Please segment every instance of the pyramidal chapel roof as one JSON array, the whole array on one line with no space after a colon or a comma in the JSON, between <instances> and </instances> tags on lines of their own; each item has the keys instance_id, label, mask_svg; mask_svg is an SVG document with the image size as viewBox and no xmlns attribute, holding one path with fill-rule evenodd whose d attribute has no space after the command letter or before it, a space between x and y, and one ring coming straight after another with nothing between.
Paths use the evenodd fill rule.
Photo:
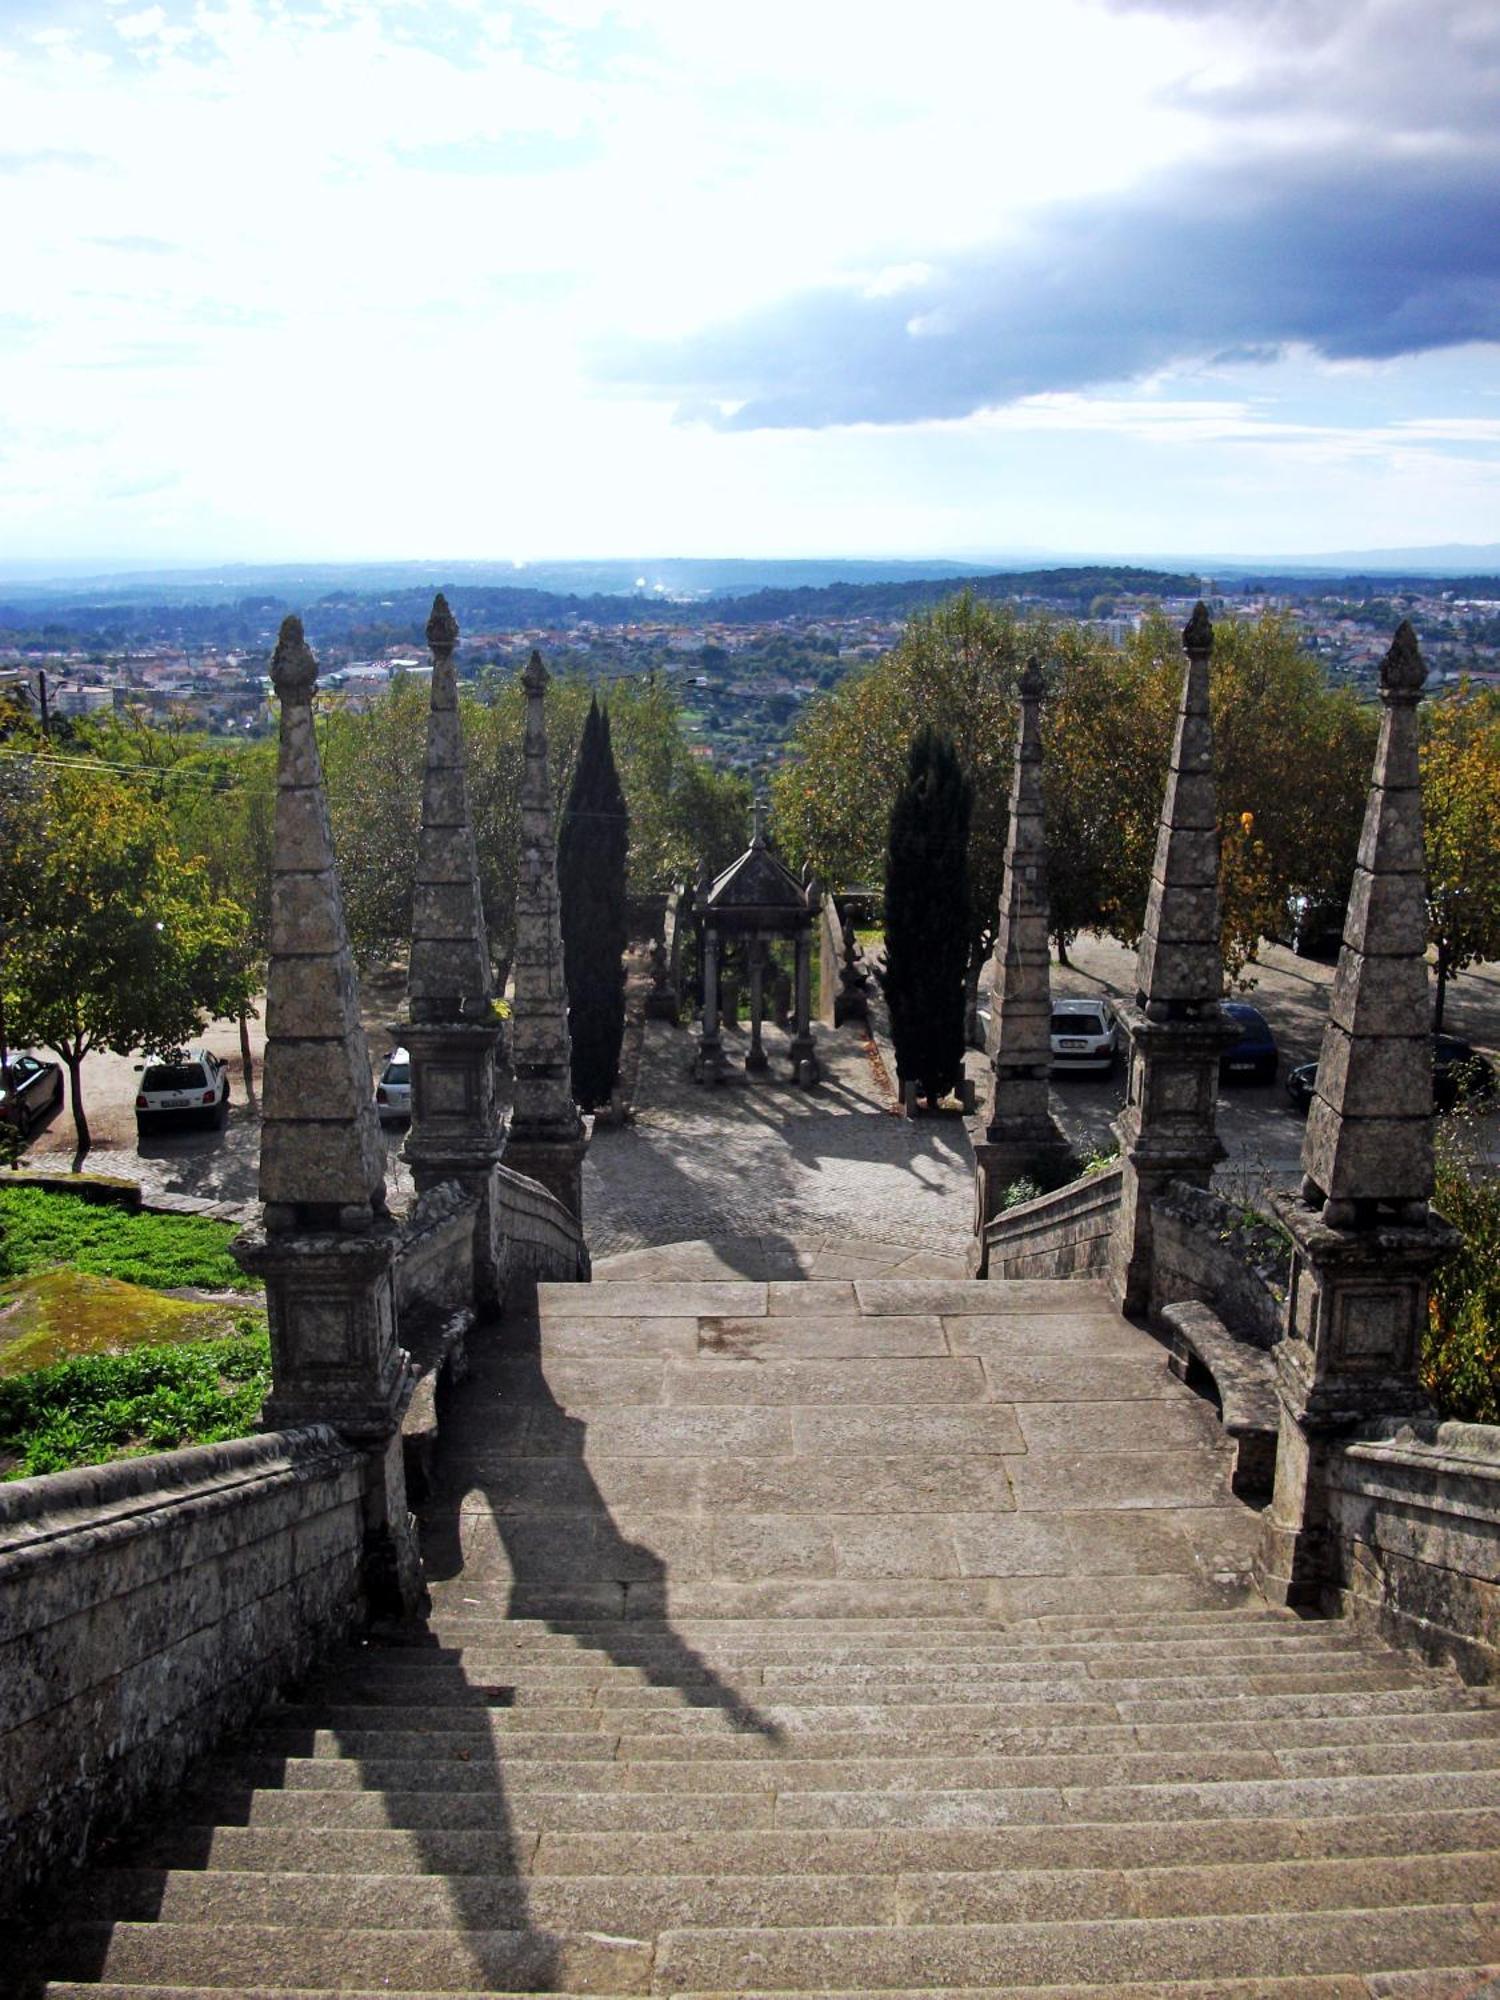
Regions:
<instances>
[{"instance_id":1,"label":"pyramidal chapel roof","mask_svg":"<svg viewBox=\"0 0 1500 2000\"><path fill-rule=\"evenodd\" d=\"M806 891L758 832L750 847L714 880L705 899L705 908L724 914L778 914L806 913Z\"/></svg>"}]
</instances>

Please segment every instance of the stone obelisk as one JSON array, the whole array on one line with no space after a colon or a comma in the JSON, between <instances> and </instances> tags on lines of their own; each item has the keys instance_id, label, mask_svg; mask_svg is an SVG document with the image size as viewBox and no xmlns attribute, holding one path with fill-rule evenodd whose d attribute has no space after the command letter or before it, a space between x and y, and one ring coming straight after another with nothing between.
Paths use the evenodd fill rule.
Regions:
<instances>
[{"instance_id":1,"label":"stone obelisk","mask_svg":"<svg viewBox=\"0 0 1500 2000\"><path fill-rule=\"evenodd\" d=\"M1049 1094L1051 1004L1041 710L1046 684L1037 660L1028 660L1018 682L1019 712L1013 764L1002 894L993 957L992 1009L987 1044L990 1071L984 1105L972 1128L976 1168L976 1272L985 1271L984 1226L997 1213L1006 1186L1024 1175L1051 1182L1063 1168L1069 1151L1051 1116Z\"/></svg>"},{"instance_id":2,"label":"stone obelisk","mask_svg":"<svg viewBox=\"0 0 1500 2000\"><path fill-rule=\"evenodd\" d=\"M1151 1306L1151 1202L1175 1179L1206 1189L1223 1150L1216 1133L1217 1062L1228 1035L1220 1008L1223 982L1218 885L1219 842L1210 697L1213 632L1206 608L1200 601L1183 633L1186 662L1136 972L1135 1002L1121 1008L1131 1041L1126 1105L1118 1122L1122 1160L1121 1205L1111 1249L1110 1285L1123 1310L1143 1315Z\"/></svg>"},{"instance_id":3,"label":"stone obelisk","mask_svg":"<svg viewBox=\"0 0 1500 2000\"><path fill-rule=\"evenodd\" d=\"M1431 1027L1416 708L1427 673L1410 624L1403 621L1381 666L1382 726L1304 1143L1301 1190L1275 1198L1275 1210L1294 1241L1285 1334L1274 1350L1281 1410L1275 1491L1264 1525L1256 1577L1272 1601L1317 1606L1337 1593L1336 1539L1328 1534L1329 1478L1339 1444L1369 1419L1421 1416L1428 1408L1417 1372L1432 1269L1458 1239L1429 1206L1434 1183Z\"/></svg>"},{"instance_id":4,"label":"stone obelisk","mask_svg":"<svg viewBox=\"0 0 1500 2000\"><path fill-rule=\"evenodd\" d=\"M515 1073L512 1116L504 1156L506 1166L541 1183L582 1221L582 1160L588 1143L586 1129L571 1093L568 1012L544 698L549 678L539 654L534 651L522 679L526 698L525 757L521 805L521 843L517 886L512 1057Z\"/></svg>"},{"instance_id":5,"label":"stone obelisk","mask_svg":"<svg viewBox=\"0 0 1500 2000\"><path fill-rule=\"evenodd\" d=\"M478 1303L492 1306L504 1295L504 1242L493 1170L501 1157L502 1141L495 1089L495 1060L499 1036L474 834L469 812L454 657L460 630L442 593L436 596L426 631L432 655L432 679L408 981L409 1020L392 1030L410 1050L413 1118L404 1150L419 1193L445 1182L458 1182L475 1200L475 1293Z\"/></svg>"},{"instance_id":6,"label":"stone obelisk","mask_svg":"<svg viewBox=\"0 0 1500 2000\"><path fill-rule=\"evenodd\" d=\"M260 1179L262 1227L244 1232L233 1248L240 1263L265 1281L274 1381L262 1418L267 1429L326 1422L367 1453L365 1589L374 1608L410 1613L424 1598L406 1501L399 1426L413 1384L409 1360L399 1345L393 1275L397 1230L386 1213L385 1158L335 862L312 709L318 667L295 617L284 621L271 669L281 706L271 903Z\"/></svg>"}]
</instances>

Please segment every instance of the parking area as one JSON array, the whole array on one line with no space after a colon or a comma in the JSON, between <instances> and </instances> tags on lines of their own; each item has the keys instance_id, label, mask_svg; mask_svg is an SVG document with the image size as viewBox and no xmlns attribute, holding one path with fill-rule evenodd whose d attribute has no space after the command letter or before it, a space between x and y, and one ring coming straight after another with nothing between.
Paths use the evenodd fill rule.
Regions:
<instances>
[{"instance_id":1,"label":"parking area","mask_svg":"<svg viewBox=\"0 0 1500 2000\"><path fill-rule=\"evenodd\" d=\"M1265 1015L1280 1050L1275 1082L1263 1084L1237 1082L1220 1086L1217 1129L1228 1154L1215 1179L1231 1196L1255 1200L1265 1189L1296 1184L1305 1116L1292 1105L1284 1083L1289 1069L1318 1057L1334 966L1303 958L1282 945L1266 944L1257 963L1245 970L1252 987L1240 996ZM1124 1065L1110 1078L1074 1076L1053 1082L1054 1115L1072 1144L1082 1152L1113 1147L1112 1122L1124 1102ZM1472 968L1449 986L1444 1029L1470 1043L1500 1068L1500 963ZM1135 954L1112 939L1090 934L1075 941L1069 952L1070 965L1052 968L1054 993L1129 998L1133 990ZM1500 1155L1500 1101L1473 1120L1475 1133L1494 1163Z\"/></svg>"},{"instance_id":2,"label":"parking area","mask_svg":"<svg viewBox=\"0 0 1500 2000\"><path fill-rule=\"evenodd\" d=\"M92 1171L137 1179L148 1193L167 1193L247 1209L256 1199L260 1126L258 1092L264 1027L251 1023L252 1076L246 1087L236 1022L212 1023L200 1041L229 1064L231 1099L226 1129L164 1129L138 1141L134 1111L139 1059L99 1053L85 1062L85 1097L94 1143L87 1164ZM1276 1082L1224 1085L1219 1098L1219 1132L1228 1152L1217 1182L1233 1198L1258 1202L1266 1189L1296 1184L1304 1121L1285 1093L1287 1070L1317 1057L1333 968L1269 944L1249 975L1255 983L1245 996L1266 1016L1280 1049ZM1074 1075L1053 1079L1054 1116L1070 1142L1082 1155L1114 1149L1113 1122L1123 1102L1123 1063L1110 1076ZM1052 967L1055 994L1125 999L1133 989L1134 954L1107 937L1087 936L1070 947L1070 964ZM1450 989L1447 1027L1500 1064L1500 963L1467 971ZM607 1236L637 1228L641 1196L638 1164L616 1185L607 1173L604 1146L591 1167L592 1225ZM403 978L395 971L362 983L363 1021L376 1074L394 1043L389 1025L403 1009ZM713 1174L719 1200L723 1200L728 1139L722 1103L701 1104L701 1093L688 1091L685 1098L696 1120L687 1152ZM641 1077L639 1134L659 1150L670 1149L665 1125L674 1093L648 1063ZM73 1120L66 1104L36 1132L27 1157L36 1166L68 1167L74 1154ZM411 1193L410 1177L399 1155L407 1128L396 1123L386 1128L392 1202L399 1208ZM1472 1123L1493 1165L1500 1157L1500 1099ZM856 1188L838 1214L861 1210ZM970 1055L970 1074L982 1078L983 1056ZM967 1153L961 1127L954 1128L952 1143ZM854 1185L860 1173L857 1153L848 1162Z\"/></svg>"}]
</instances>

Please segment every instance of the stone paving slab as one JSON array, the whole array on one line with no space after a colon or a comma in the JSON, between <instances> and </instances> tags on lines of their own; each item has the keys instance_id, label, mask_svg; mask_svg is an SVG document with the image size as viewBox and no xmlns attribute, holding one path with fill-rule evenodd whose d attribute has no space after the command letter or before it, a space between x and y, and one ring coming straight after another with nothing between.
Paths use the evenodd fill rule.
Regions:
<instances>
[{"instance_id":1,"label":"stone paving slab","mask_svg":"<svg viewBox=\"0 0 1500 2000\"><path fill-rule=\"evenodd\" d=\"M536 1312L544 1323L555 1317L562 1319L607 1316L635 1318L660 1316L667 1311L667 1294L660 1282L640 1281L596 1282L586 1285L543 1283L536 1287ZM730 1281L674 1282L670 1295L670 1315L676 1317L727 1316L744 1317L766 1313L767 1288L764 1282Z\"/></svg>"},{"instance_id":2,"label":"stone paving slab","mask_svg":"<svg viewBox=\"0 0 1500 2000\"><path fill-rule=\"evenodd\" d=\"M767 1360L776 1356L812 1359L903 1359L950 1354L942 1320L932 1315L889 1316L877 1322L850 1312L825 1316L782 1314L750 1319L704 1319L699 1323L702 1352Z\"/></svg>"}]
</instances>

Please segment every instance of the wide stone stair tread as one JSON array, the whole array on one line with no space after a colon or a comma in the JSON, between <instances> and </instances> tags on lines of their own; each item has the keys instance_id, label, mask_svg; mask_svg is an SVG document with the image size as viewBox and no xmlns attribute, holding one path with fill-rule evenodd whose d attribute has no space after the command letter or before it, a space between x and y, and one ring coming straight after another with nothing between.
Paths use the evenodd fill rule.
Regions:
<instances>
[{"instance_id":1,"label":"wide stone stair tread","mask_svg":"<svg viewBox=\"0 0 1500 2000\"><path fill-rule=\"evenodd\" d=\"M1460 1995L1475 2000L1497 1970L1495 1966L1443 1966L1416 1973L1212 1980L1117 1982L1038 1986L1010 1984L943 1988L944 2000L1457 2000ZM209 1994L220 2000L223 1988L58 1981L45 1987L47 2000L202 2000ZM426 1990L271 1987L259 1984L237 1989L241 2000L427 2000ZM662 1987L663 2000L775 2000L771 1994L742 1990L734 1994L680 1991L671 1995ZM882 1990L882 2000L931 2000L931 1987ZM868 1990L824 1993L820 2000L868 2000ZM488 1989L484 2000L528 2000L522 1993ZM628 2000L626 1995L594 1992L588 2000ZM563 1988L551 1990L569 2000Z\"/></svg>"},{"instance_id":2,"label":"wide stone stair tread","mask_svg":"<svg viewBox=\"0 0 1500 2000\"><path fill-rule=\"evenodd\" d=\"M766 1247L700 1245L631 1255L593 1286L540 1285L453 1398L425 1530L434 1608L422 1643L346 1645L195 1769L159 1823L118 1844L57 1903L27 2000L367 2000L545 1991L723 2000L803 1994L907 2000L1457 2000L1500 1967L1500 1691L1475 1689L1346 1625L1267 1609L1247 1582L1254 1519L1228 1489L1232 1451L1151 1338L1117 1319L1098 1283L981 1283L850 1253L852 1275L798 1284L767 1275L795 1261Z\"/></svg>"},{"instance_id":3,"label":"wide stone stair tread","mask_svg":"<svg viewBox=\"0 0 1500 2000\"><path fill-rule=\"evenodd\" d=\"M624 1992L888 1990L892 1988L1061 1983L1124 1975L1157 1980L1253 1976L1268 1965L1294 1963L1306 1974L1324 1974L1488 1962L1500 1954L1500 1906L1462 1900L1397 1908L1356 1906L1250 1914L1041 1922L668 1928L654 1941L589 1932L558 1934L517 1928L411 1930L228 1923L77 1925L67 1934L72 1953L89 1966L103 1953L103 1975L128 1985L161 1979L233 1991L261 1978L269 1964L292 1986L380 1985L382 1977L421 1991L469 1993L544 1980Z\"/></svg>"}]
</instances>

